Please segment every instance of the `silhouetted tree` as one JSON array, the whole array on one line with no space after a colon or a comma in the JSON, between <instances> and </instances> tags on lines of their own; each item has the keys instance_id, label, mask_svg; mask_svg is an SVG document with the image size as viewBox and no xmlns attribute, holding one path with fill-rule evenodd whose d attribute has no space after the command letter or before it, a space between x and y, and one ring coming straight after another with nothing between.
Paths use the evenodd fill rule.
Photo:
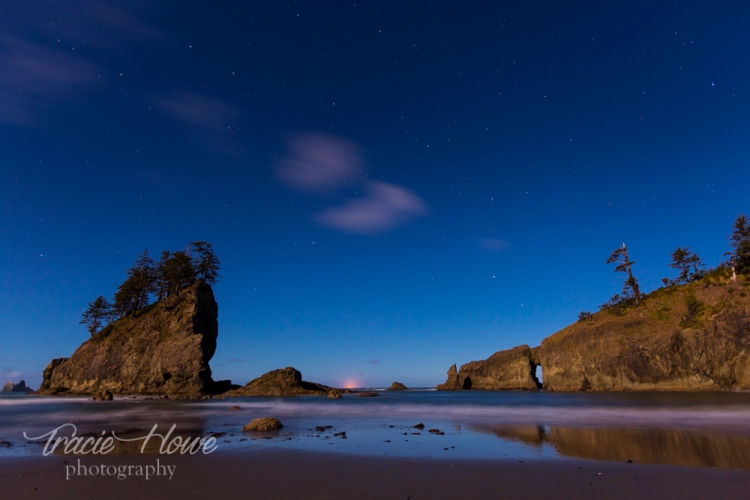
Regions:
<instances>
[{"instance_id":1,"label":"silhouetted tree","mask_svg":"<svg viewBox=\"0 0 750 500\"><path fill-rule=\"evenodd\" d=\"M615 272L622 272L627 273L627 277L624 283L622 292L624 300L633 299L636 305L640 305L641 293L637 279L633 275L631 267L636 263L634 261L630 261L626 246L623 242L623 246L613 251L606 263L616 263Z\"/></svg>"},{"instance_id":2,"label":"silhouetted tree","mask_svg":"<svg viewBox=\"0 0 750 500\"><path fill-rule=\"evenodd\" d=\"M669 267L680 270L679 276L675 279L671 281L665 278L662 281L667 285L673 285L683 283L688 283L696 280L702 278L705 273L703 269L703 263L700 257L695 253L690 251L689 247L684 248L678 247L671 255L671 260Z\"/></svg>"},{"instance_id":3,"label":"silhouetted tree","mask_svg":"<svg viewBox=\"0 0 750 500\"><path fill-rule=\"evenodd\" d=\"M166 262L165 273L166 271L166 279L169 284L169 291L178 297L181 290L193 284L196 279L193 261L190 256L186 251L178 251L172 253Z\"/></svg>"},{"instance_id":4,"label":"silhouetted tree","mask_svg":"<svg viewBox=\"0 0 750 500\"><path fill-rule=\"evenodd\" d=\"M195 256L193 259L193 266L195 274L195 278L200 281L203 281L210 285L215 284L220 276L218 274L220 266L220 261L216 256L210 243L202 241L191 242L191 246L195 251Z\"/></svg>"},{"instance_id":5,"label":"silhouetted tree","mask_svg":"<svg viewBox=\"0 0 750 500\"><path fill-rule=\"evenodd\" d=\"M92 336L113 318L114 312L111 304L104 296L99 296L92 302L88 303L88 307L82 316L82 320L78 323L86 325L86 329Z\"/></svg>"},{"instance_id":6,"label":"silhouetted tree","mask_svg":"<svg viewBox=\"0 0 750 500\"><path fill-rule=\"evenodd\" d=\"M156 291L156 281L157 283L156 271L153 259L148 254L147 248L141 255L137 256L134 266L127 270L128 278L119 286L115 296L115 303L114 307L121 317L130 314L134 319L137 310L149 304L149 296Z\"/></svg>"},{"instance_id":7,"label":"silhouetted tree","mask_svg":"<svg viewBox=\"0 0 750 500\"><path fill-rule=\"evenodd\" d=\"M729 245L733 250L724 254L729 256L729 264L735 268L737 274L750 274L750 218L744 215L740 214L735 221L732 227L733 231L728 237L730 241Z\"/></svg>"}]
</instances>

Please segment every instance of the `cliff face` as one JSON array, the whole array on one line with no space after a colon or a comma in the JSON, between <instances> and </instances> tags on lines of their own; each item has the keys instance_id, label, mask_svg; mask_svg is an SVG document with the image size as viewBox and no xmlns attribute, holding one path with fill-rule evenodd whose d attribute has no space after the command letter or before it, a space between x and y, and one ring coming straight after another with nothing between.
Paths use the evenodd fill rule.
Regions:
<instances>
[{"instance_id":1,"label":"cliff face","mask_svg":"<svg viewBox=\"0 0 750 500\"><path fill-rule=\"evenodd\" d=\"M532 349L526 346L498 352L486 360L468 363L456 371L454 364L448 372L448 380L436 388L444 390L483 389L491 390L535 388L534 368L538 365L542 366L543 388L551 391L706 390L750 390L750 282L742 280L735 282L721 276L712 276L688 285L660 289L645 297L640 307L600 311L587 320L577 322L543 340L540 347Z\"/></svg>"},{"instance_id":2,"label":"cliff face","mask_svg":"<svg viewBox=\"0 0 750 500\"><path fill-rule=\"evenodd\" d=\"M287 367L269 372L249 382L244 386L225 393L224 395L230 397L270 397L293 396L326 396L332 388L323 385L304 381L302 379L301 372L291 367Z\"/></svg>"},{"instance_id":3,"label":"cliff face","mask_svg":"<svg viewBox=\"0 0 750 500\"><path fill-rule=\"evenodd\" d=\"M641 307L619 314L597 312L592 321L578 322L545 339L539 349L538 360L543 369L544 389L560 391L592 390L598 391L645 390L723 390L750 389L750 301L745 287L736 284L698 282L687 286L662 289L648 296ZM698 301L697 312L687 321L690 315L687 304L692 296Z\"/></svg>"},{"instance_id":4,"label":"cliff face","mask_svg":"<svg viewBox=\"0 0 750 500\"><path fill-rule=\"evenodd\" d=\"M542 385L535 379L535 367L532 350L528 345L522 345L509 350L499 351L486 360L470 362L461 366L457 372L455 364L449 369L447 382L436 387L439 390L461 390L468 389L491 390L537 390Z\"/></svg>"},{"instance_id":5,"label":"cliff face","mask_svg":"<svg viewBox=\"0 0 750 500\"><path fill-rule=\"evenodd\" d=\"M215 387L208 362L215 352L218 333L218 307L210 285L198 284L182 292L179 298L170 297L169 306L166 311L161 302L148 307L138 313L135 319L126 318L116 321L84 342L69 358L53 359L43 373L44 380L37 394L88 395L107 390L115 394L159 394L197 396L211 392Z\"/></svg>"}]
</instances>

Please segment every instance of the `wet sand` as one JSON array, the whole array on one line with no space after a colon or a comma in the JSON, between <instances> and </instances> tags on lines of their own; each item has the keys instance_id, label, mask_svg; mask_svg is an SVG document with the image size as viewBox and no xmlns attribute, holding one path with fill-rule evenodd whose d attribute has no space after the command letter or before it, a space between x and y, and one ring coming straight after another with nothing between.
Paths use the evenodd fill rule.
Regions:
<instances>
[{"instance_id":1,"label":"wet sand","mask_svg":"<svg viewBox=\"0 0 750 500\"><path fill-rule=\"evenodd\" d=\"M573 459L536 461L458 460L393 457L374 457L299 451L266 449L250 451L219 451L207 456L174 456L132 455L81 458L81 465L151 465L159 458L161 464L176 465L173 478L155 477L146 481L136 476L119 481L116 477L75 477L65 481L65 466L76 463L77 458L56 456L35 458L0 459L0 497L12 499L73 499L104 498L108 500L169 498L276 499L436 499L487 498L510 499L579 499L583 498L638 499L747 499L750 495L750 472L631 463L603 462Z\"/></svg>"}]
</instances>

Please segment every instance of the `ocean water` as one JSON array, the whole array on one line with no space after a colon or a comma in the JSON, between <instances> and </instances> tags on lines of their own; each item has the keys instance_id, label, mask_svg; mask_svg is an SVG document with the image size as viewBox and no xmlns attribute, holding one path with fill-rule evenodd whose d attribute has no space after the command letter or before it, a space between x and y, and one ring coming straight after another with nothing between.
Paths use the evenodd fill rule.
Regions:
<instances>
[{"instance_id":1,"label":"ocean water","mask_svg":"<svg viewBox=\"0 0 750 500\"><path fill-rule=\"evenodd\" d=\"M25 438L41 436L67 423L57 435L85 434L95 436L115 434L126 439L144 436L155 424L159 434L165 434L174 423L174 435L216 437L218 449L237 452L269 448L315 450L338 453L389 456L531 460L584 459L734 469L750 469L750 393L605 393L493 392L476 391L452 392L412 390L395 392L379 391L379 396L365 399L349 393L339 400L314 397L282 398L237 398L222 400L173 401L130 398L98 403L85 398L47 398L14 395L0 397L0 457L41 456L44 439L35 441ZM284 429L267 433L243 433L240 428L253 418L271 416L281 419ZM119 446L116 453L139 453L140 441ZM155 445L145 451L157 453ZM424 430L413 427L422 422Z\"/></svg>"}]
</instances>

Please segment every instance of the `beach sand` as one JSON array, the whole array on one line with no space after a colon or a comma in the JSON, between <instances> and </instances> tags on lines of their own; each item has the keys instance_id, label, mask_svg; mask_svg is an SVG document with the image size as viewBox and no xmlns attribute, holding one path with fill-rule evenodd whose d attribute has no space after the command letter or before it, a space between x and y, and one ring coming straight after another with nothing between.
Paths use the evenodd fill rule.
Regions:
<instances>
[{"instance_id":1,"label":"beach sand","mask_svg":"<svg viewBox=\"0 0 750 500\"><path fill-rule=\"evenodd\" d=\"M484 498L511 499L689 499L745 499L750 497L750 471L739 471L579 460L512 461L508 460L460 460L390 457L375 457L286 450L265 449L254 451L218 451L206 456L127 455L98 458L82 457L81 465L153 465L158 458L161 464L176 465L173 477L155 477L148 480L134 476L120 481L115 477L72 477L66 481L66 465L77 464L77 458L57 456L0 460L0 497L7 499L154 499L158 498L285 499L400 499L404 500Z\"/></svg>"}]
</instances>

